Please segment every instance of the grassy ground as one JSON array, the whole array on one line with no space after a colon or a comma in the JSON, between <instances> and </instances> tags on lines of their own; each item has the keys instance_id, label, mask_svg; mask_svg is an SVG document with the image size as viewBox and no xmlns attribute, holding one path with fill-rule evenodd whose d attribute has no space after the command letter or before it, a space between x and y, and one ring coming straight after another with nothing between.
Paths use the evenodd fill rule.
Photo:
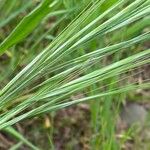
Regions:
<instances>
[{"instance_id":1,"label":"grassy ground","mask_svg":"<svg viewBox=\"0 0 150 150\"><path fill-rule=\"evenodd\" d=\"M114 150L123 149L127 150L138 149L150 149L150 145L148 141L150 140L150 122L149 120L150 116L149 89L135 89L137 90L96 98L91 101L78 104L74 106L64 108L53 112L41 114L39 116L29 117L13 125L15 131L5 129L0 131L0 150L15 149L25 150L32 149L36 149L35 146L43 150L53 149L60 150ZM90 0L64 0L60 1L54 0L50 6L50 11L42 7L39 12L41 13L37 21L35 17L31 18L17 33L12 42L7 42L3 45L7 51L0 56L0 89L1 89L26 66L57 37L74 18L92 1ZM56 69L65 62L94 51L97 49L118 43L133 38L149 31L149 15L148 15L141 18L141 19L107 34L100 36L96 36L87 43L79 46L77 51L71 52L55 65ZM101 93L115 89L126 83L135 83L140 84L145 82L145 80L149 80L150 74L150 67L148 63L136 68L137 69L130 68L129 71L119 75L117 74L106 79L102 76L103 80L96 78L100 82L87 86L84 90L80 90L65 98L72 101ZM28 1L24 0L0 0L0 43L8 36L20 21L35 8L41 3L37 0ZM148 41L132 45L128 48L124 47L116 53L110 53L101 59L98 58L91 67L85 66L80 70L83 72L73 72L73 74L65 76L59 82L61 83L72 80L77 79L85 74L88 74L98 69L140 52L144 49L148 49L150 46ZM31 89L40 83L56 75L64 69L55 70L51 73L45 74L41 76L34 82L30 86L26 87L20 97L16 97L16 102L8 105L5 110L0 111L1 117L4 117L3 111L10 110L18 104L34 94L34 89L30 94L30 89ZM100 8L96 9L92 15L80 26L77 24L80 28L84 27L101 14L112 7L119 0L111 0L105 2ZM124 9L132 1L128 0L111 13L95 24L92 29L96 28L98 25L111 18L118 12ZM38 104L28 107L26 111L33 109L46 102L39 101ZM64 39L68 40L67 35L73 30L69 30ZM26 32L22 33L26 26L29 26ZM74 36L78 30L77 28L71 36ZM4 47L1 47L0 51L4 51ZM31 22L36 23L32 26ZM88 34L87 30L84 34ZM75 41L79 41L78 37ZM24 110L20 113L23 114ZM114 24L109 24L110 26ZM24 94L29 92L29 94Z\"/></svg>"}]
</instances>

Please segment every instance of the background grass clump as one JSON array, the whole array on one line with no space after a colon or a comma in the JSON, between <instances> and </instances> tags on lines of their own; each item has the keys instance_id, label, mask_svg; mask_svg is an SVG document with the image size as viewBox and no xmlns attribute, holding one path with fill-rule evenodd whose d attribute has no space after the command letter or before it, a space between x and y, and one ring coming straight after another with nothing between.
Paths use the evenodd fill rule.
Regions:
<instances>
[{"instance_id":1,"label":"background grass clump","mask_svg":"<svg viewBox=\"0 0 150 150\"><path fill-rule=\"evenodd\" d=\"M150 32L149 28L150 22L150 0L95 0L32 0L28 1L24 0L0 0L0 104L0 149L53 149L60 150L64 149L107 150L130 149L149 149L150 132L149 123L149 90L150 84L149 80L150 72L149 73L150 51L149 46Z\"/></svg>"}]
</instances>

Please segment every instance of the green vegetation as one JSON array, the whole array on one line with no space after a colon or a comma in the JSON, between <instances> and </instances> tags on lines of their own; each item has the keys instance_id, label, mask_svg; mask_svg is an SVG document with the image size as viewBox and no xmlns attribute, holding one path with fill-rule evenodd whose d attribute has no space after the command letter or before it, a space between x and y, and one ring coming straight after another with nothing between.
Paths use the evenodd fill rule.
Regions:
<instances>
[{"instance_id":1,"label":"green vegetation","mask_svg":"<svg viewBox=\"0 0 150 150\"><path fill-rule=\"evenodd\" d=\"M134 97L133 94L137 89L144 90L150 87L149 79L142 79L142 82L135 81L136 75L140 74L141 70L137 71L138 68L149 65L150 49L145 45L150 38L149 24L150 4L150 0L95 0L53 0L34 1L0 0L0 41L1 39L0 49L0 130L16 138L18 142L10 149L18 149L24 145L32 149L48 149L34 144L25 138L25 136L17 131L16 126L17 124L45 116L50 115L53 119L55 114L64 108L69 109L69 106L84 103L89 106L90 116L90 120L89 125L92 132L88 145L93 150L114 150L121 149L124 144L128 139L128 134L120 142L116 137L116 128L118 115L123 102L129 97ZM56 127L50 127L49 135L45 142L49 144L49 149L55 149L55 145L53 139L53 133ZM67 149L73 149L72 145L64 148ZM74 96L80 94L84 96Z\"/></svg>"}]
</instances>

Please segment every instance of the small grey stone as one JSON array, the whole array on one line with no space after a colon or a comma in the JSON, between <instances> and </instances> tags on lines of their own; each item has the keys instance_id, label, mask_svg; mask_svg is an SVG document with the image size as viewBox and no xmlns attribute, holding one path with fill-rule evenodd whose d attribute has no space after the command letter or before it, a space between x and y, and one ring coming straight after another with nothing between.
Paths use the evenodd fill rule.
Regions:
<instances>
[{"instance_id":1,"label":"small grey stone","mask_svg":"<svg viewBox=\"0 0 150 150\"><path fill-rule=\"evenodd\" d=\"M124 122L129 126L133 126L131 125L137 124L141 126L143 126L146 120L147 112L145 108L144 107L144 106L134 103L128 103L127 105L123 107L121 114L121 118L123 122Z\"/></svg>"}]
</instances>

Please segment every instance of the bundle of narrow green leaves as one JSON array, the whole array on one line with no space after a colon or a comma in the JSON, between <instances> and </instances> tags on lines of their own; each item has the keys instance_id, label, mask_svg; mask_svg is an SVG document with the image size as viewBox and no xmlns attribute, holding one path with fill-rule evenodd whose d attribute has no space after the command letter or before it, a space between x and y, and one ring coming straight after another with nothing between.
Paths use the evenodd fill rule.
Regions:
<instances>
[{"instance_id":1,"label":"bundle of narrow green leaves","mask_svg":"<svg viewBox=\"0 0 150 150\"><path fill-rule=\"evenodd\" d=\"M112 33L117 35L117 31L124 27L129 27L129 25L140 21L150 14L150 0L136 0L132 2L124 0L119 0L114 3L107 9L100 11L102 7L108 1L104 0L97 0L97 1L89 3L87 7L40 53L25 67L4 87L0 90L0 129L1 129L14 124L24 119L29 118L60 109L71 105L90 100L97 100L97 98L125 92L139 88L149 88L149 83L148 81L141 84L123 84L111 90L106 90L101 93L74 100L70 100L70 95L81 91L85 92L87 88L95 84L99 83L112 77L119 76L139 66L144 65L149 63L150 49L147 49L125 58L96 69L92 67L106 57L119 52L123 49L127 49L132 46L150 39L150 32L146 32L142 34L115 44L101 48L98 48L91 52L88 52L78 56L73 54L79 51L81 46L85 46L97 37L101 40L105 36ZM33 11L21 21L7 38L0 44L0 54L4 53L8 48L16 44L25 38L37 25L51 10L54 10L53 6L56 5L53 1L45 0ZM119 83L121 79L115 82Z\"/></svg>"}]
</instances>

